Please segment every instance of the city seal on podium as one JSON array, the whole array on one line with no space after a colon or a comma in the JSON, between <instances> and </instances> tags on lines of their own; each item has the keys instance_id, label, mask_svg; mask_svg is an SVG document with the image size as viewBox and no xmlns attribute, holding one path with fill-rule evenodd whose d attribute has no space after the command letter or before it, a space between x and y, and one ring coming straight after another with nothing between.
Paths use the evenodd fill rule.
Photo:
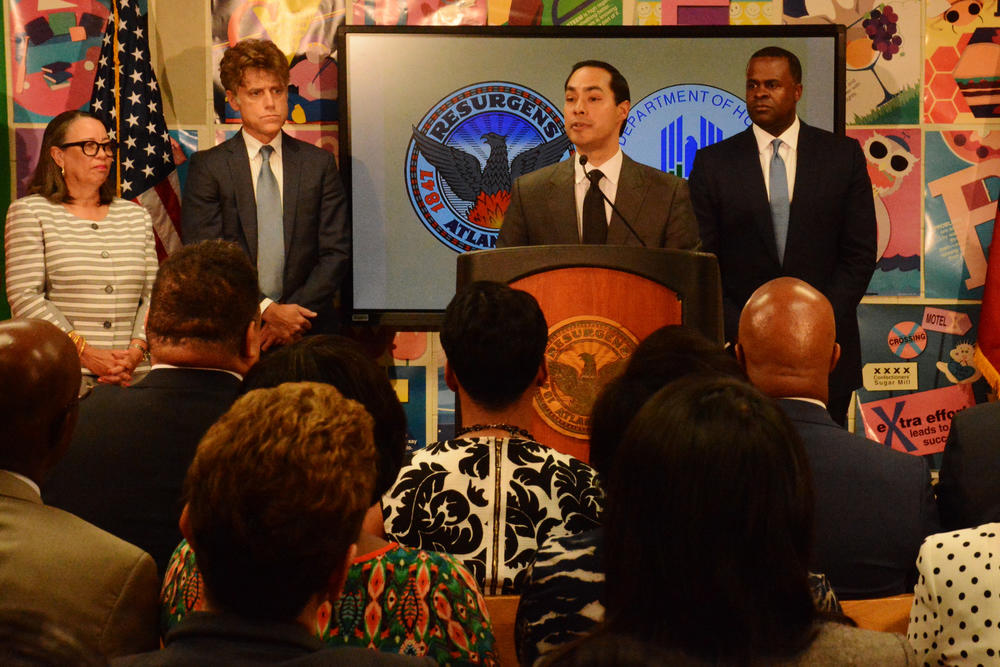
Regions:
<instances>
[{"instance_id":1,"label":"city seal on podium","mask_svg":"<svg viewBox=\"0 0 1000 667\"><path fill-rule=\"evenodd\" d=\"M551 327L545 354L548 370L548 379L540 388L534 400L535 409L546 423L558 432L574 438L585 439L588 435L590 413L596 398L603 386L623 372L628 359L637 347L639 341L627 328L612 320L595 316L581 316L564 320Z\"/></svg>"},{"instance_id":2,"label":"city seal on podium","mask_svg":"<svg viewBox=\"0 0 1000 667\"><path fill-rule=\"evenodd\" d=\"M405 159L406 188L411 204L421 222L441 243L458 252L494 248L501 224L509 202L512 183L518 176L566 159L571 144L564 131L562 115L554 104L529 88L509 82L482 82L454 91L434 106L413 128Z\"/></svg>"},{"instance_id":3,"label":"city seal on podium","mask_svg":"<svg viewBox=\"0 0 1000 667\"><path fill-rule=\"evenodd\" d=\"M723 89L703 84L684 84L671 86L655 91L632 105L620 141L623 151L636 161L685 179L689 175L696 151L743 131L752 125L744 100Z\"/></svg>"}]
</instances>

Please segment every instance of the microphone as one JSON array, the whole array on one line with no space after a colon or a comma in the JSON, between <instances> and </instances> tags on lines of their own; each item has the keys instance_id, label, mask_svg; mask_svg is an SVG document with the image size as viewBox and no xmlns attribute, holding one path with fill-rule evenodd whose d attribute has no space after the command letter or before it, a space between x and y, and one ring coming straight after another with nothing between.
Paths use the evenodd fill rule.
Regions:
<instances>
[{"instance_id":1,"label":"microphone","mask_svg":"<svg viewBox=\"0 0 1000 667\"><path fill-rule=\"evenodd\" d=\"M617 208L615 205L599 187L596 188L606 202L611 206L612 210L624 224L634 238L638 240L642 247L647 247L647 245ZM585 167L589 158L585 155L579 155L579 162L582 168L584 167L585 174L589 181L596 187L600 180L594 170L586 171ZM599 177L603 177L602 173Z\"/></svg>"}]
</instances>

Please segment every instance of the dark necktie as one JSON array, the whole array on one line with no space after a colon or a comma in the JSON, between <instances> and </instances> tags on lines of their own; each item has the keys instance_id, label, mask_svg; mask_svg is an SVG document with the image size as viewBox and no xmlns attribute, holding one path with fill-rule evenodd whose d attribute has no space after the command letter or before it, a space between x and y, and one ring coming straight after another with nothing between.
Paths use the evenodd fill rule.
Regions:
<instances>
[{"instance_id":1,"label":"dark necktie","mask_svg":"<svg viewBox=\"0 0 1000 667\"><path fill-rule=\"evenodd\" d=\"M258 177L256 194L258 238L257 266L261 293L275 301L281 298L282 292L284 257L283 216L281 198L276 178L270 167L269 159L274 148L265 144L260 150L262 161Z\"/></svg>"},{"instance_id":2,"label":"dark necktie","mask_svg":"<svg viewBox=\"0 0 1000 667\"><path fill-rule=\"evenodd\" d=\"M769 180L770 184L770 205L779 262L783 262L788 231L790 203L787 174L785 164L779 153L781 142L780 138L772 140L773 154L770 164Z\"/></svg>"},{"instance_id":3,"label":"dark necktie","mask_svg":"<svg viewBox=\"0 0 1000 667\"><path fill-rule=\"evenodd\" d=\"M586 174L591 183L584 198L582 217L582 243L587 244L602 244L606 242L608 226L604 200L598 184L604 175L600 170L595 169Z\"/></svg>"}]
</instances>

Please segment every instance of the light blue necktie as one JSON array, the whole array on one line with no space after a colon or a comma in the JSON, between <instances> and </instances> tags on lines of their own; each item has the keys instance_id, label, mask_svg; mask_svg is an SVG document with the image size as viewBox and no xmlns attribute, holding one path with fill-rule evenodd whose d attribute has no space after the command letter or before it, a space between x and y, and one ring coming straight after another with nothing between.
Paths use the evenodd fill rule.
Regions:
<instances>
[{"instance_id":1,"label":"light blue necktie","mask_svg":"<svg viewBox=\"0 0 1000 667\"><path fill-rule=\"evenodd\" d=\"M783 262L788 231L790 204L788 188L788 182L785 164L779 153L782 141L776 138L772 141L773 155L770 164L769 176L770 190L770 206L779 261Z\"/></svg>"},{"instance_id":2,"label":"light blue necktie","mask_svg":"<svg viewBox=\"0 0 1000 667\"><path fill-rule=\"evenodd\" d=\"M283 220L281 197L276 178L270 167L269 159L274 148L265 144L260 150L262 161L257 183L256 199L257 211L258 241L257 262L259 284L262 294L274 300L279 300L282 294L284 255Z\"/></svg>"}]
</instances>

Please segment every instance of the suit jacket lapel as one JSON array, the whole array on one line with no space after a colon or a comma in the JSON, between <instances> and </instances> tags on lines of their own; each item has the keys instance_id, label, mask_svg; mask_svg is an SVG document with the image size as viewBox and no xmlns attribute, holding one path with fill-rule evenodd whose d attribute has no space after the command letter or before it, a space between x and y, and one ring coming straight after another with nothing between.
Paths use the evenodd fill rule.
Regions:
<instances>
[{"instance_id":1,"label":"suit jacket lapel","mask_svg":"<svg viewBox=\"0 0 1000 667\"><path fill-rule=\"evenodd\" d=\"M258 236L256 206L252 178L246 145L243 139L242 130L225 144L229 152L228 160L237 206L238 219L242 229L250 255L251 261L256 265L257 258Z\"/></svg>"},{"instance_id":2,"label":"suit jacket lapel","mask_svg":"<svg viewBox=\"0 0 1000 667\"><path fill-rule=\"evenodd\" d=\"M815 192L822 176L821 172L823 163L822 156L816 154L817 149L815 143L811 141L813 128L800 121L800 128L796 152L796 172L790 209L788 236L786 244L786 257L790 250L804 244L808 245L808 239L801 236L807 232L811 203L810 193Z\"/></svg>"},{"instance_id":3,"label":"suit jacket lapel","mask_svg":"<svg viewBox=\"0 0 1000 667\"><path fill-rule=\"evenodd\" d=\"M551 225L554 237L553 242L560 244L580 244L580 238L577 220L574 174L574 157L559 163L550 180L553 196L548 197L548 220L547 224Z\"/></svg>"},{"instance_id":4,"label":"suit jacket lapel","mask_svg":"<svg viewBox=\"0 0 1000 667\"><path fill-rule=\"evenodd\" d=\"M294 237L298 194L299 176L301 172L301 154L295 141L285 133L282 133L282 160L283 182L282 202L283 208L283 223L285 258L285 268L287 277L289 251Z\"/></svg>"},{"instance_id":5,"label":"suit jacket lapel","mask_svg":"<svg viewBox=\"0 0 1000 667\"><path fill-rule=\"evenodd\" d=\"M638 217L648 188L648 184L641 170L636 163L627 156L623 155L623 161L614 201L616 207L637 232L640 232ZM632 234L621 220L618 214L612 212L611 220L607 236L607 245L620 245L637 244Z\"/></svg>"}]
</instances>

